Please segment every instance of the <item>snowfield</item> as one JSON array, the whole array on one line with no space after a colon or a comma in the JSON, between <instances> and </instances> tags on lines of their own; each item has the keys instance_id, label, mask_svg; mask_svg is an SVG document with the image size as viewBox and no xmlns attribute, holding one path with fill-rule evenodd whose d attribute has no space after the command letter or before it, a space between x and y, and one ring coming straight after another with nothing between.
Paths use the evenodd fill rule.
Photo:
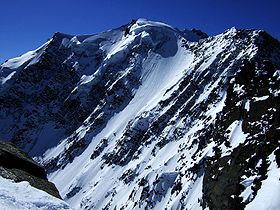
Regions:
<instances>
[{"instance_id":1,"label":"snowfield","mask_svg":"<svg viewBox=\"0 0 280 210\"><path fill-rule=\"evenodd\" d=\"M37 189L31 186L28 182L24 182L16 183L11 180L0 177L0 206L1 210L20 210L18 209L26 210L71 210L68 204L61 200L50 195L43 191Z\"/></svg>"}]
</instances>

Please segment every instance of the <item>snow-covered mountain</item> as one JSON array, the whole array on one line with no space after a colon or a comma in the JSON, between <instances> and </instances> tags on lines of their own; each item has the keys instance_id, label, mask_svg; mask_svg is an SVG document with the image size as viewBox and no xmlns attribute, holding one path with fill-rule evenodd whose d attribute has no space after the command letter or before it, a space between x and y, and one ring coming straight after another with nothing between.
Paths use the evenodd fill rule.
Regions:
<instances>
[{"instance_id":1,"label":"snow-covered mountain","mask_svg":"<svg viewBox=\"0 0 280 210\"><path fill-rule=\"evenodd\" d=\"M1 65L0 76L0 137L13 142L26 151L47 168L50 180L55 183L64 199L75 209L245 209L279 209L280 203L279 176L280 172L279 125L280 46L279 42L263 31L230 29L219 35L210 37L198 30L187 30L181 31L166 24L139 19L119 28L93 35L81 35L75 36L57 33L44 45L17 58L11 59Z\"/></svg>"}]
</instances>

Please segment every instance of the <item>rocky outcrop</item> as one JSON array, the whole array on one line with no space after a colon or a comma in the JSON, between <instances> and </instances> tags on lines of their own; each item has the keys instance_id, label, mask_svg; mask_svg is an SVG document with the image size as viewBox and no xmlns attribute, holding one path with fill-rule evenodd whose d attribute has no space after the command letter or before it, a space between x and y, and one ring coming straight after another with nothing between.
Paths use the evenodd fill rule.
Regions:
<instances>
[{"instance_id":1,"label":"rocky outcrop","mask_svg":"<svg viewBox=\"0 0 280 210\"><path fill-rule=\"evenodd\" d=\"M0 176L10 179L14 180L16 182L26 181L30 183L34 187L44 191L58 198L61 198L57 189L54 184L48 181L46 175L44 168L38 164L25 153L18 149L13 144L8 142L0 141Z\"/></svg>"},{"instance_id":2,"label":"rocky outcrop","mask_svg":"<svg viewBox=\"0 0 280 210\"><path fill-rule=\"evenodd\" d=\"M270 162L268 158L270 154L274 154L277 158L277 148L279 151L279 109L280 103L278 94L275 94L279 88L280 82L278 73L272 63L265 60L260 63L250 62L245 60L235 78L232 78L230 85L234 84L235 88L242 85L242 91L232 88L228 88L227 102L222 112L223 117L214 124L215 129L213 133L217 140L224 143L224 145L229 145L226 128L235 121L239 121L242 129L246 134L247 141L234 148L230 155L225 155L221 157L221 147L215 148L215 155L208 160L206 162L203 190L204 194L204 200L211 209L244 209L251 199L255 197L263 182L267 177L267 173ZM252 197L249 199L242 198L241 193L246 189L242 184L246 179L256 176L252 184Z\"/></svg>"}]
</instances>

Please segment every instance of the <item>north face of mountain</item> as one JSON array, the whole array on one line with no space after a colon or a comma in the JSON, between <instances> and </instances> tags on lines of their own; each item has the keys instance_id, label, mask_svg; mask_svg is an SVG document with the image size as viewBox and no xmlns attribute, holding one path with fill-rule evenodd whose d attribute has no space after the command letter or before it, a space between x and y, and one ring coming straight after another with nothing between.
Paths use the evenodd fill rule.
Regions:
<instances>
[{"instance_id":1,"label":"north face of mountain","mask_svg":"<svg viewBox=\"0 0 280 210\"><path fill-rule=\"evenodd\" d=\"M112 84L116 86L126 85L120 78L123 70L133 63L133 68L124 79L128 79L130 87L126 87L128 93L125 100L129 101L132 96L131 89L138 87L139 79L141 74L137 69L141 64L145 54L152 48L165 57L171 57L178 49L177 43L178 33L185 36L186 32L180 32L164 24L148 24L133 28L133 23L114 30L92 36L73 36L56 33L50 41L40 48L24 55L20 58L10 60L2 65L1 75L2 79L1 96L0 100L3 105L3 120L13 115L14 110L22 109L23 115L13 117L13 122L20 127L9 125L6 120L1 124L3 138L10 140L33 155L41 155L48 148L57 145L61 138L71 134L77 127L81 125L102 99L106 91L114 91L108 89ZM47 140L41 140L39 144L33 133L43 139L46 132L56 133L52 137L52 141L44 145ZM191 40L198 40L200 36L189 31L188 35ZM116 98L112 98L113 102L110 106L114 106L115 102L120 103L121 95ZM115 109L120 109L127 104L118 104ZM126 34L130 30L132 35ZM142 52L132 54L138 50ZM8 80L11 76L14 80ZM116 79L121 81L115 83Z\"/></svg>"},{"instance_id":2,"label":"north face of mountain","mask_svg":"<svg viewBox=\"0 0 280 210\"><path fill-rule=\"evenodd\" d=\"M280 43L264 31L230 29L219 35L210 37L198 30L187 30L181 31L166 24L139 19L113 30L93 35L82 35L76 36L57 33L43 46L20 57L9 60L1 65L0 76L0 137L13 142L33 156L47 168L49 178L56 184L63 198L75 208L82 209L275 209L279 204L279 189L272 186L279 184L280 151L279 146L279 117Z\"/></svg>"}]
</instances>

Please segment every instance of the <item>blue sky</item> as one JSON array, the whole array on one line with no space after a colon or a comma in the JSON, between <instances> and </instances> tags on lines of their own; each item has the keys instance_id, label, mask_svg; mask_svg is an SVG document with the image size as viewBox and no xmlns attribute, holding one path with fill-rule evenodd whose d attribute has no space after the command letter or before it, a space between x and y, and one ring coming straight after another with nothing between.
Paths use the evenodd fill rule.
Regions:
<instances>
[{"instance_id":1,"label":"blue sky","mask_svg":"<svg viewBox=\"0 0 280 210\"><path fill-rule=\"evenodd\" d=\"M264 29L280 41L280 14L279 9L280 3L276 0L179 0L137 0L139 1L127 0L63 0L11 0L1 2L0 15L1 24L0 27L0 64L7 59L17 56L25 52L36 48L45 42L53 33L58 31L71 34L91 34L114 28L127 23L132 19L141 18L145 18L151 20L164 22L178 28L197 28L202 30L210 35L218 34L231 27Z\"/></svg>"}]
</instances>

